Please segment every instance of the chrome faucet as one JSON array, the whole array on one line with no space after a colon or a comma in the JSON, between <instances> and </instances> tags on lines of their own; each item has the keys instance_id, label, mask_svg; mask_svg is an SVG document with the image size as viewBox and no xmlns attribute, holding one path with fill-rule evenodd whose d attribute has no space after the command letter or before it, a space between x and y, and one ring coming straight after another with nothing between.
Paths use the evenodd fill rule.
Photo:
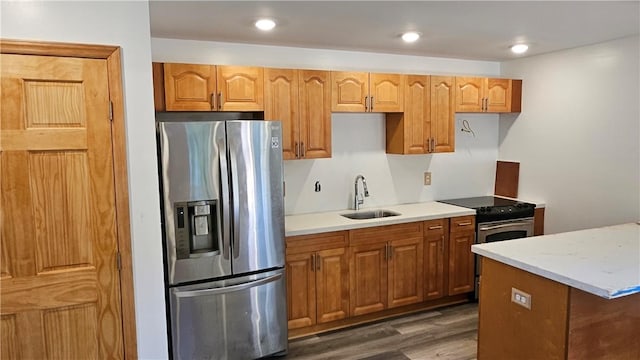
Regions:
<instances>
[{"instance_id":1,"label":"chrome faucet","mask_svg":"<svg viewBox=\"0 0 640 360\"><path fill-rule=\"evenodd\" d=\"M369 193L367 187L366 181L363 175L356 175L354 187L355 185L354 196L354 209L358 211L360 207L364 202L364 197L370 197L369 196ZM364 192L364 196L363 198L361 193L359 197L358 188L358 180L362 180L363 188Z\"/></svg>"}]
</instances>

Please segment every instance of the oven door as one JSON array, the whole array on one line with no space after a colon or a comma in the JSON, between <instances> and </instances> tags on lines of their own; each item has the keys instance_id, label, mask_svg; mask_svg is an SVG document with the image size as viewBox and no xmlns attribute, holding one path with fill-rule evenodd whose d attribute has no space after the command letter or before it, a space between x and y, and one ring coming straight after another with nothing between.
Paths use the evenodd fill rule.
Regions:
<instances>
[{"instance_id":1,"label":"oven door","mask_svg":"<svg viewBox=\"0 0 640 360\"><path fill-rule=\"evenodd\" d=\"M478 223L477 239L477 243L484 243L508 240L533 236L534 220L533 218L523 218L519 219L515 219L491 222Z\"/></svg>"}]
</instances>

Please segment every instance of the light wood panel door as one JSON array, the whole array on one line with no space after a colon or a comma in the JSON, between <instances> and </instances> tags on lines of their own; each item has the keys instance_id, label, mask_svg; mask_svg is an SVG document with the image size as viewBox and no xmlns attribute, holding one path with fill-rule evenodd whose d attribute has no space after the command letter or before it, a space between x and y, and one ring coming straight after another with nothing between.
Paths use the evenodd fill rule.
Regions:
<instances>
[{"instance_id":1,"label":"light wood panel door","mask_svg":"<svg viewBox=\"0 0 640 360\"><path fill-rule=\"evenodd\" d=\"M207 65L183 64L173 63L164 63L164 83L165 105L167 111L209 111L216 110L216 70L215 66Z\"/></svg>"},{"instance_id":2,"label":"light wood panel door","mask_svg":"<svg viewBox=\"0 0 640 360\"><path fill-rule=\"evenodd\" d=\"M119 275L117 264L117 246L115 196L107 64L105 60L47 56L5 55L1 56L2 96L0 149L2 222L0 290L2 321L1 349L3 358L48 359L98 359L123 357L123 346Z\"/></svg>"},{"instance_id":3,"label":"light wood panel door","mask_svg":"<svg viewBox=\"0 0 640 360\"><path fill-rule=\"evenodd\" d=\"M423 240L420 236L419 238L411 238L394 240L389 242L388 269L388 307L391 308L416 303L423 301L424 293L423 287L424 281L423 271L424 267L423 262Z\"/></svg>"},{"instance_id":4,"label":"light wood panel door","mask_svg":"<svg viewBox=\"0 0 640 360\"><path fill-rule=\"evenodd\" d=\"M349 277L348 260L346 248L340 248L317 251L315 259L316 267L316 294L317 322L319 324L346 318L349 316Z\"/></svg>"},{"instance_id":5,"label":"light wood panel door","mask_svg":"<svg viewBox=\"0 0 640 360\"><path fill-rule=\"evenodd\" d=\"M299 77L300 121L300 136L301 158L309 159L318 158L330 158L332 153L331 140L331 74L329 71L307 70L299 70Z\"/></svg>"},{"instance_id":6,"label":"light wood panel door","mask_svg":"<svg viewBox=\"0 0 640 360\"><path fill-rule=\"evenodd\" d=\"M456 83L456 112L483 112L498 113L516 111L520 111L520 91L516 93L517 98L513 101L513 90L512 88L513 80L509 79L486 78L470 77L456 77L455 81Z\"/></svg>"},{"instance_id":7,"label":"light wood panel door","mask_svg":"<svg viewBox=\"0 0 640 360\"><path fill-rule=\"evenodd\" d=\"M265 72L265 78L264 95L265 99L264 112L264 116L265 120L279 120L282 124L282 138L281 145L283 152L283 159L288 160L297 158L296 148L297 148L300 134L299 101L299 87L298 70L290 69L282 69L268 68L264 70Z\"/></svg>"},{"instance_id":8,"label":"light wood panel door","mask_svg":"<svg viewBox=\"0 0 640 360\"><path fill-rule=\"evenodd\" d=\"M431 76L431 138L433 139L432 152L453 152L455 149L455 131L454 116L455 104L454 77Z\"/></svg>"},{"instance_id":9,"label":"light wood panel door","mask_svg":"<svg viewBox=\"0 0 640 360\"><path fill-rule=\"evenodd\" d=\"M217 74L217 87L218 95L217 104L218 110L225 111L264 111L264 71L262 67L230 66L224 66L218 65L216 70Z\"/></svg>"},{"instance_id":10,"label":"light wood panel door","mask_svg":"<svg viewBox=\"0 0 640 360\"><path fill-rule=\"evenodd\" d=\"M305 252L297 254L287 254L286 259L287 293L288 321L288 328L292 329L310 326L316 324L316 293L315 258L315 253L311 252Z\"/></svg>"},{"instance_id":11,"label":"light wood panel door","mask_svg":"<svg viewBox=\"0 0 640 360\"><path fill-rule=\"evenodd\" d=\"M472 77L455 77L456 99L456 112L484 112L485 91L486 83L486 78Z\"/></svg>"},{"instance_id":12,"label":"light wood panel door","mask_svg":"<svg viewBox=\"0 0 640 360\"><path fill-rule=\"evenodd\" d=\"M421 75L407 75L404 91L404 113L390 113L386 115L386 152L396 154L425 154L430 152L431 125L430 104L430 77Z\"/></svg>"},{"instance_id":13,"label":"light wood panel door","mask_svg":"<svg viewBox=\"0 0 640 360\"><path fill-rule=\"evenodd\" d=\"M404 108L404 90L406 79L406 75L394 74L370 73L369 86L370 91L369 107L368 111L373 112L402 112Z\"/></svg>"},{"instance_id":14,"label":"light wood panel door","mask_svg":"<svg viewBox=\"0 0 640 360\"><path fill-rule=\"evenodd\" d=\"M387 267L388 247L386 242L382 243L366 244L350 247L350 312L352 316L360 315L374 312L382 310L387 307Z\"/></svg>"},{"instance_id":15,"label":"light wood panel door","mask_svg":"<svg viewBox=\"0 0 640 360\"><path fill-rule=\"evenodd\" d=\"M332 111L337 112L368 112L369 80L369 74L360 72L345 72L331 71L332 93Z\"/></svg>"},{"instance_id":16,"label":"light wood panel door","mask_svg":"<svg viewBox=\"0 0 640 360\"><path fill-rule=\"evenodd\" d=\"M424 248L425 287L425 300L431 300L441 298L446 295L445 286L445 262L448 257L446 255L446 245L449 234L449 219L437 219L435 220L425 221L424 226L425 231Z\"/></svg>"},{"instance_id":17,"label":"light wood panel door","mask_svg":"<svg viewBox=\"0 0 640 360\"><path fill-rule=\"evenodd\" d=\"M474 291L475 273L475 260L471 248L475 240L475 216L458 217L451 218L450 223L449 246L448 295L455 295Z\"/></svg>"}]
</instances>

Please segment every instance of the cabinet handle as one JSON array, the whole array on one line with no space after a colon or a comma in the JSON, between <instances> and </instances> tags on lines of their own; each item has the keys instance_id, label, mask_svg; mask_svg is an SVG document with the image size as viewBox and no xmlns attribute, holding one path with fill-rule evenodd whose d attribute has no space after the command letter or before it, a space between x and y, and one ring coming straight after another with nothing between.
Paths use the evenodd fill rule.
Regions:
<instances>
[{"instance_id":1,"label":"cabinet handle","mask_svg":"<svg viewBox=\"0 0 640 360\"><path fill-rule=\"evenodd\" d=\"M432 148L431 152L435 152L435 147L436 143L435 142L435 138L431 138L431 150Z\"/></svg>"},{"instance_id":2,"label":"cabinet handle","mask_svg":"<svg viewBox=\"0 0 640 360\"><path fill-rule=\"evenodd\" d=\"M214 92L213 94L212 92L210 101L211 107L212 110L216 110L216 97Z\"/></svg>"},{"instance_id":3,"label":"cabinet handle","mask_svg":"<svg viewBox=\"0 0 640 360\"><path fill-rule=\"evenodd\" d=\"M295 141L294 144L294 152L295 158L299 158L299 146L297 141Z\"/></svg>"},{"instance_id":4,"label":"cabinet handle","mask_svg":"<svg viewBox=\"0 0 640 360\"><path fill-rule=\"evenodd\" d=\"M462 222L457 224L459 226L468 226L472 224L472 222Z\"/></svg>"},{"instance_id":5,"label":"cabinet handle","mask_svg":"<svg viewBox=\"0 0 640 360\"><path fill-rule=\"evenodd\" d=\"M374 98L372 95L369 99L369 105L370 111L373 111L374 103Z\"/></svg>"},{"instance_id":6,"label":"cabinet handle","mask_svg":"<svg viewBox=\"0 0 640 360\"><path fill-rule=\"evenodd\" d=\"M488 111L488 98L484 98L483 101L483 111L486 112Z\"/></svg>"},{"instance_id":7,"label":"cabinet handle","mask_svg":"<svg viewBox=\"0 0 640 360\"><path fill-rule=\"evenodd\" d=\"M365 106L365 112L369 111L368 100L368 96L365 96L365 102L364 100Z\"/></svg>"},{"instance_id":8,"label":"cabinet handle","mask_svg":"<svg viewBox=\"0 0 640 360\"><path fill-rule=\"evenodd\" d=\"M435 226L430 226L429 225L428 230L432 230L441 229L444 227L442 225L439 225Z\"/></svg>"},{"instance_id":9,"label":"cabinet handle","mask_svg":"<svg viewBox=\"0 0 640 360\"><path fill-rule=\"evenodd\" d=\"M306 149L304 143L305 142L301 142L301 156L299 157L304 158L305 156Z\"/></svg>"},{"instance_id":10,"label":"cabinet handle","mask_svg":"<svg viewBox=\"0 0 640 360\"><path fill-rule=\"evenodd\" d=\"M223 99L223 95L221 91L219 94L218 92L218 100L219 98L218 105L218 109L221 110L222 110L224 98Z\"/></svg>"},{"instance_id":11,"label":"cabinet handle","mask_svg":"<svg viewBox=\"0 0 640 360\"><path fill-rule=\"evenodd\" d=\"M312 263L311 270L312 272L315 271L316 265L316 255L315 253L311 255L311 259Z\"/></svg>"},{"instance_id":12,"label":"cabinet handle","mask_svg":"<svg viewBox=\"0 0 640 360\"><path fill-rule=\"evenodd\" d=\"M316 254L316 270L319 271L321 270L321 265L322 257L320 255Z\"/></svg>"}]
</instances>

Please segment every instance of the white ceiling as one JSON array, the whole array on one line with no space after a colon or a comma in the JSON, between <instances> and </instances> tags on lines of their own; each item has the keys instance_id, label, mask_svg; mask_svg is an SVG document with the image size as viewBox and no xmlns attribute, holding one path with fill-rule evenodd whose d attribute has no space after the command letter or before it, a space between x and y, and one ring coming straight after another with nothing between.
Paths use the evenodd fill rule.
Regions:
<instances>
[{"instance_id":1,"label":"white ceiling","mask_svg":"<svg viewBox=\"0 0 640 360\"><path fill-rule=\"evenodd\" d=\"M524 57L611 40L640 33L640 1L356 1L170 1L150 0L151 33L153 37L346 50L496 61L501 61L523 56L510 54L509 45L525 41L531 47ZM260 17L273 17L279 25L269 33L259 32L252 24ZM414 44L404 44L398 36L407 29L421 32L424 36Z\"/></svg>"}]
</instances>

